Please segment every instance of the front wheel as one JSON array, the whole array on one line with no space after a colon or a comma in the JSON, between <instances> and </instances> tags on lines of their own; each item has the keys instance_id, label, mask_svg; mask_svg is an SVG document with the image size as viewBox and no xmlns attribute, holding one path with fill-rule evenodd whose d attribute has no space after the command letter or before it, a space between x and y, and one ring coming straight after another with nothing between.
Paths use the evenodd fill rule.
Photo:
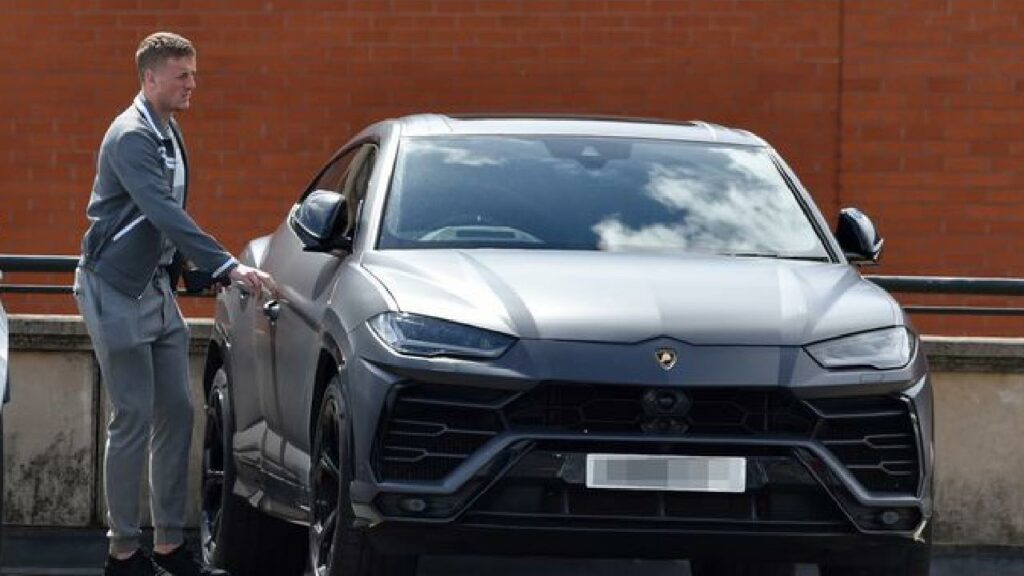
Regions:
<instances>
[{"instance_id":1,"label":"front wheel","mask_svg":"<svg viewBox=\"0 0 1024 576\"><path fill-rule=\"evenodd\" d=\"M317 419L311 464L310 492L311 496L310 507L311 518L309 534L310 561L314 576L414 576L418 559L414 556L394 556L382 554L373 548L364 531L353 526L354 515L349 494L349 487L353 477L351 426L339 376L334 376L325 392Z\"/></svg>"}]
</instances>

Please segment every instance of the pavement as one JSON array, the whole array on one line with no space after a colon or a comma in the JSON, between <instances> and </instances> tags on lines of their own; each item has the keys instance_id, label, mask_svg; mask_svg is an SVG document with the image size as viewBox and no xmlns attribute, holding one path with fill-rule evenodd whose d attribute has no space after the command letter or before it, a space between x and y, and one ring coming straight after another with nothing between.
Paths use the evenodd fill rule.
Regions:
<instances>
[{"instance_id":1,"label":"pavement","mask_svg":"<svg viewBox=\"0 0 1024 576\"><path fill-rule=\"evenodd\" d=\"M7 576L101 576L106 544L103 531L98 529L72 529L9 527L5 527L1 574ZM428 556L421 560L418 576L546 576L689 576L688 563L684 561L590 560L547 558L517 558ZM1024 576L1024 548L977 548L939 546L933 554L932 576ZM817 570L813 565L800 566L799 576L817 576ZM190 534L191 545L195 547L195 534Z\"/></svg>"}]
</instances>

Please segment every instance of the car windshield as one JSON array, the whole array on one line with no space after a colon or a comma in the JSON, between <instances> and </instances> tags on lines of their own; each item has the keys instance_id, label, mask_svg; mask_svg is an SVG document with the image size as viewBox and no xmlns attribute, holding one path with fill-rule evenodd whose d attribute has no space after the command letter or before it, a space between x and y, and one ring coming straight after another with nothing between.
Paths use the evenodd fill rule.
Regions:
<instances>
[{"instance_id":1,"label":"car windshield","mask_svg":"<svg viewBox=\"0 0 1024 576\"><path fill-rule=\"evenodd\" d=\"M821 240L766 148L661 140L587 137L513 136L409 138L402 142L377 247L387 249L469 248L528 248L554 250L664 250L719 254L829 259Z\"/></svg>"}]
</instances>

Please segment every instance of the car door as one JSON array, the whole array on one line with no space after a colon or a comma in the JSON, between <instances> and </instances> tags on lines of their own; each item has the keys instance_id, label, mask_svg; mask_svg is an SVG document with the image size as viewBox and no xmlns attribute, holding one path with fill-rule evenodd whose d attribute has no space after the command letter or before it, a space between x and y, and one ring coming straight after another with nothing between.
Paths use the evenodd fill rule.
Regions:
<instances>
[{"instance_id":1,"label":"car door","mask_svg":"<svg viewBox=\"0 0 1024 576\"><path fill-rule=\"evenodd\" d=\"M228 297L237 304L237 311L232 320L230 330L231 353L230 370L233 418L236 431L231 441L239 464L238 473L242 479L255 488L261 486L262 448L267 431L266 412L268 408L267 399L263 397L260 382L269 378L269 327L261 311L261 296L247 292L235 284L227 289Z\"/></svg>"},{"instance_id":2,"label":"car door","mask_svg":"<svg viewBox=\"0 0 1024 576\"><path fill-rule=\"evenodd\" d=\"M275 409L268 414L269 431L264 451L264 465L266 476L282 480L281 489L291 492L293 488L305 485L309 467L309 408L319 354L323 315L337 273L344 259L344 255L305 251L290 221L274 238L265 261L265 269L273 275L279 288L278 298L265 304L270 327L270 380L264 381L266 397L273 399ZM330 190L352 197L356 196L355 187L361 185L365 188L367 177L360 177L371 169L376 147L372 142L352 147L330 162L310 190ZM294 492L291 496L301 503L302 495Z\"/></svg>"}]
</instances>

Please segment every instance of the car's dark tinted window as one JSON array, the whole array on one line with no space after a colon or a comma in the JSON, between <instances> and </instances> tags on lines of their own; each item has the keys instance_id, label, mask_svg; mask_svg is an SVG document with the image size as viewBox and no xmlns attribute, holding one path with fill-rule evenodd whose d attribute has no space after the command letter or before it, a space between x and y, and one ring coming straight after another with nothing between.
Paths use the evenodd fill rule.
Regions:
<instances>
[{"instance_id":1,"label":"car's dark tinted window","mask_svg":"<svg viewBox=\"0 0 1024 576\"><path fill-rule=\"evenodd\" d=\"M349 167L360 148L356 147L348 151L344 154L336 158L323 170L316 180L307 190L304 194L303 198L311 192L315 190L325 190L342 193Z\"/></svg>"},{"instance_id":2,"label":"car's dark tinted window","mask_svg":"<svg viewBox=\"0 0 1024 576\"><path fill-rule=\"evenodd\" d=\"M346 198L346 212L336 219L334 234L352 235L356 226L355 217L359 207L365 196L367 185L376 162L377 145L369 143L353 148L330 162L322 171L300 199L300 206L310 200L313 191L324 190L340 194Z\"/></svg>"},{"instance_id":3,"label":"car's dark tinted window","mask_svg":"<svg viewBox=\"0 0 1024 576\"><path fill-rule=\"evenodd\" d=\"M403 140L378 245L383 248L498 247L605 250L653 249L717 253L766 253L794 256L828 257L811 223L766 150L757 148L657 140L557 137L486 137L415 138Z\"/></svg>"}]
</instances>

